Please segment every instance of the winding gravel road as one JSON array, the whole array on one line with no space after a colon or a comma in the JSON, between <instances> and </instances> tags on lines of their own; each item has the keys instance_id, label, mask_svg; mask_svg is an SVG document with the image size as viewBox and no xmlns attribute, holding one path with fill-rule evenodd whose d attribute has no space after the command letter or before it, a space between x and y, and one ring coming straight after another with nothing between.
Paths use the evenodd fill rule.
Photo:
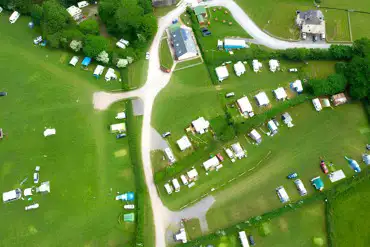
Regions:
<instances>
[{"instance_id":1,"label":"winding gravel road","mask_svg":"<svg viewBox=\"0 0 370 247\"><path fill-rule=\"evenodd\" d=\"M147 81L143 87L139 89L122 93L114 93L98 92L93 95L93 100L94 108L98 110L105 110L113 103L125 99L138 97L142 99L144 104L144 109L142 131L142 158L145 177L151 200L155 227L156 247L162 247L166 246L166 230L168 226L183 218L197 217L203 220L202 228L207 228L205 217L207 210L211 207L215 199L211 196L204 199L191 207L178 212L173 212L167 209L163 204L158 194L153 178L153 173L150 156L151 144L151 126L152 110L155 98L158 94L168 83L171 77L172 73L163 73L160 69L159 54L160 42L166 28L171 24L172 20L179 17L186 9L186 3L181 3L177 8L170 12L165 16L159 19L158 26L158 31L154 38L153 42L150 49L150 56ZM237 22L255 39L257 43L262 44L273 49L282 49L303 47L308 48L329 48L331 44L318 44L303 42L290 42L279 40L268 35L262 31L234 1L230 0L213 0L204 4L208 6L222 6L228 8ZM175 68L175 63L171 71Z\"/></svg>"}]
</instances>

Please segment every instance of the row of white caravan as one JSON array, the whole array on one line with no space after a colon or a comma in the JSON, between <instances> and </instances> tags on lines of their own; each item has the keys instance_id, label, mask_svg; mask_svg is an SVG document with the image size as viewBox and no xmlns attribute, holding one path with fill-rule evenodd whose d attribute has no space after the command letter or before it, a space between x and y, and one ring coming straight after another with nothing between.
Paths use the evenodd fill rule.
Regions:
<instances>
[{"instance_id":1,"label":"row of white caravan","mask_svg":"<svg viewBox=\"0 0 370 247\"><path fill-rule=\"evenodd\" d=\"M198 178L198 173L196 169L194 168L193 168L185 174L181 175L180 178L183 185L188 187L189 188L193 187L195 184L195 182ZM165 184L164 187L165 189L168 194L172 194L175 190L175 192L179 192L181 186L178 179L176 178L175 178L171 180L171 182Z\"/></svg>"},{"instance_id":2,"label":"row of white caravan","mask_svg":"<svg viewBox=\"0 0 370 247\"><path fill-rule=\"evenodd\" d=\"M331 102L332 102L334 106L339 106L339 105L347 103L347 98L344 93L341 93L331 96L330 101L329 98L316 98L312 100L313 105L316 111L320 112L323 108L330 108L331 106Z\"/></svg>"},{"instance_id":3,"label":"row of white caravan","mask_svg":"<svg viewBox=\"0 0 370 247\"><path fill-rule=\"evenodd\" d=\"M106 81L115 80L117 79L117 76L114 69L109 67L105 75L105 79ZM94 77L98 78L103 74L105 67L101 65L97 65L93 73ZM77 56L73 56L69 63L71 65L75 67L79 61L79 57Z\"/></svg>"},{"instance_id":4,"label":"row of white caravan","mask_svg":"<svg viewBox=\"0 0 370 247\"><path fill-rule=\"evenodd\" d=\"M276 192L279 198L282 203L286 203L290 201L290 198L285 189L283 186L280 186L276 188ZM301 196L303 196L307 195L307 191L301 179L296 179L295 181L294 179L294 184L295 184L298 191Z\"/></svg>"}]
</instances>

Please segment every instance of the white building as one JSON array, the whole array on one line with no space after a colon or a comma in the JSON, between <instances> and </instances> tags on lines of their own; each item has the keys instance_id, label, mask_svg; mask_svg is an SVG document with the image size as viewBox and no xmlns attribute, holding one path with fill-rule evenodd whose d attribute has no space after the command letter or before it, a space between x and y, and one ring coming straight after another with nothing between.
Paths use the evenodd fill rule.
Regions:
<instances>
[{"instance_id":1,"label":"white building","mask_svg":"<svg viewBox=\"0 0 370 247\"><path fill-rule=\"evenodd\" d=\"M262 92L258 93L255 97L259 106L267 106L269 104L269 100L265 92Z\"/></svg>"},{"instance_id":2,"label":"white building","mask_svg":"<svg viewBox=\"0 0 370 247\"><path fill-rule=\"evenodd\" d=\"M277 100L285 100L287 98L287 94L284 88L282 87L281 87L277 88L277 89L273 91Z\"/></svg>"},{"instance_id":3,"label":"white building","mask_svg":"<svg viewBox=\"0 0 370 247\"><path fill-rule=\"evenodd\" d=\"M210 125L209 121L207 121L203 118L205 117L201 117L193 121L192 122L192 126L198 134L203 134L208 131L208 129Z\"/></svg>"},{"instance_id":4,"label":"white building","mask_svg":"<svg viewBox=\"0 0 370 247\"><path fill-rule=\"evenodd\" d=\"M75 66L76 66L77 62L78 64L79 58L78 56L73 56L69 63L70 65Z\"/></svg>"},{"instance_id":5,"label":"white building","mask_svg":"<svg viewBox=\"0 0 370 247\"><path fill-rule=\"evenodd\" d=\"M252 116L254 115L252 106L249 101L247 97L248 96L245 96L237 100L237 104L241 113L246 116Z\"/></svg>"},{"instance_id":6,"label":"white building","mask_svg":"<svg viewBox=\"0 0 370 247\"><path fill-rule=\"evenodd\" d=\"M190 181L197 180L198 176L198 173L196 169L194 167L193 169L187 172L187 175Z\"/></svg>"},{"instance_id":7,"label":"white building","mask_svg":"<svg viewBox=\"0 0 370 247\"><path fill-rule=\"evenodd\" d=\"M105 80L108 81L113 80L111 79L115 80L117 79L117 75L115 74L115 70L111 68L108 68L108 69L105 75Z\"/></svg>"},{"instance_id":8,"label":"white building","mask_svg":"<svg viewBox=\"0 0 370 247\"><path fill-rule=\"evenodd\" d=\"M276 70L280 68L280 65L278 60L272 59L270 61L269 59L269 64L270 70L271 72L275 72Z\"/></svg>"},{"instance_id":9,"label":"white building","mask_svg":"<svg viewBox=\"0 0 370 247\"><path fill-rule=\"evenodd\" d=\"M248 134L257 144L260 144L262 142L262 138L260 134L254 129Z\"/></svg>"},{"instance_id":10,"label":"white building","mask_svg":"<svg viewBox=\"0 0 370 247\"><path fill-rule=\"evenodd\" d=\"M170 36L171 43L173 47L175 58L176 59L180 61L183 60L195 57L199 54L196 47L196 43L193 38L192 29L184 25L179 28L173 30L169 32Z\"/></svg>"},{"instance_id":11,"label":"white building","mask_svg":"<svg viewBox=\"0 0 370 247\"><path fill-rule=\"evenodd\" d=\"M292 83L291 84L291 88L298 93L304 92L303 91L302 81L301 80L297 80Z\"/></svg>"},{"instance_id":12,"label":"white building","mask_svg":"<svg viewBox=\"0 0 370 247\"><path fill-rule=\"evenodd\" d=\"M192 146L190 141L186 135L185 134L182 138L177 141L177 143L181 151L183 151L191 147Z\"/></svg>"},{"instance_id":13,"label":"white building","mask_svg":"<svg viewBox=\"0 0 370 247\"><path fill-rule=\"evenodd\" d=\"M245 151L244 151L239 142L232 144L231 147L235 155L238 159L240 159L244 157L246 157Z\"/></svg>"},{"instance_id":14,"label":"white building","mask_svg":"<svg viewBox=\"0 0 370 247\"><path fill-rule=\"evenodd\" d=\"M66 9L67 11L74 20L76 21L82 18L82 10L79 8L73 5Z\"/></svg>"},{"instance_id":15,"label":"white building","mask_svg":"<svg viewBox=\"0 0 370 247\"><path fill-rule=\"evenodd\" d=\"M246 72L246 69L244 65L241 61L239 61L233 65L235 73L236 73L236 75L240 77L240 76Z\"/></svg>"},{"instance_id":16,"label":"white building","mask_svg":"<svg viewBox=\"0 0 370 247\"><path fill-rule=\"evenodd\" d=\"M254 72L259 72L262 67L262 63L257 60L253 60L252 63L253 68Z\"/></svg>"},{"instance_id":17,"label":"white building","mask_svg":"<svg viewBox=\"0 0 370 247\"><path fill-rule=\"evenodd\" d=\"M173 153L171 149L167 147L167 148L164 149L164 152L171 164L175 162L176 161Z\"/></svg>"},{"instance_id":18,"label":"white building","mask_svg":"<svg viewBox=\"0 0 370 247\"><path fill-rule=\"evenodd\" d=\"M226 66L220 66L215 69L219 82L220 81L221 82L225 79L229 77L229 74Z\"/></svg>"},{"instance_id":19,"label":"white building","mask_svg":"<svg viewBox=\"0 0 370 247\"><path fill-rule=\"evenodd\" d=\"M180 190L180 186L179 182L175 177L172 181L173 186L175 190L175 192L179 192Z\"/></svg>"},{"instance_id":20,"label":"white building","mask_svg":"<svg viewBox=\"0 0 370 247\"><path fill-rule=\"evenodd\" d=\"M220 163L218 158L215 156L211 158L204 162L203 163L203 167L204 167L206 171L216 168Z\"/></svg>"},{"instance_id":21,"label":"white building","mask_svg":"<svg viewBox=\"0 0 370 247\"><path fill-rule=\"evenodd\" d=\"M279 186L281 187L276 188L276 191L281 202L284 203L288 202L290 199L286 191L283 186Z\"/></svg>"}]
</instances>

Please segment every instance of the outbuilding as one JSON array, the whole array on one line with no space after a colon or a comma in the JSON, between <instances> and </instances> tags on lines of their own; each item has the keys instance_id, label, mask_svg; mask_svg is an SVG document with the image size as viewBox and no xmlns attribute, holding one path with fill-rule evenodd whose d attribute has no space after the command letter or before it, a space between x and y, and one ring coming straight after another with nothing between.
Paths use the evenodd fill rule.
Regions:
<instances>
[{"instance_id":1,"label":"outbuilding","mask_svg":"<svg viewBox=\"0 0 370 247\"><path fill-rule=\"evenodd\" d=\"M211 170L215 168L220 164L219 159L215 156L211 158L204 162L203 163L203 167L204 167L206 171Z\"/></svg>"},{"instance_id":2,"label":"outbuilding","mask_svg":"<svg viewBox=\"0 0 370 247\"><path fill-rule=\"evenodd\" d=\"M279 198L282 203L285 203L289 201L290 199L284 187L282 186L278 186L280 187L276 188L276 191Z\"/></svg>"},{"instance_id":3,"label":"outbuilding","mask_svg":"<svg viewBox=\"0 0 370 247\"><path fill-rule=\"evenodd\" d=\"M198 178L198 173L196 169L194 167L193 169L187 172L187 175L190 181L197 180Z\"/></svg>"},{"instance_id":4,"label":"outbuilding","mask_svg":"<svg viewBox=\"0 0 370 247\"><path fill-rule=\"evenodd\" d=\"M179 182L175 177L172 181L173 186L175 190L175 192L179 192L180 190L180 186Z\"/></svg>"},{"instance_id":5,"label":"outbuilding","mask_svg":"<svg viewBox=\"0 0 370 247\"><path fill-rule=\"evenodd\" d=\"M168 147L164 149L164 152L166 156L171 164L175 162L176 161L174 155L172 151L169 147Z\"/></svg>"},{"instance_id":6,"label":"outbuilding","mask_svg":"<svg viewBox=\"0 0 370 247\"><path fill-rule=\"evenodd\" d=\"M278 132L278 128L273 120L269 120L271 121L268 121L267 125L269 130L271 131L272 135L276 134Z\"/></svg>"},{"instance_id":7,"label":"outbuilding","mask_svg":"<svg viewBox=\"0 0 370 247\"><path fill-rule=\"evenodd\" d=\"M69 63L70 65L75 66L76 66L77 62L78 64L79 58L78 56L73 56Z\"/></svg>"},{"instance_id":8,"label":"outbuilding","mask_svg":"<svg viewBox=\"0 0 370 247\"><path fill-rule=\"evenodd\" d=\"M208 132L208 129L210 125L209 121L205 120L204 117L201 117L193 121L192 122L192 126L194 129L196 133L201 134L205 134L203 133Z\"/></svg>"},{"instance_id":9,"label":"outbuilding","mask_svg":"<svg viewBox=\"0 0 370 247\"><path fill-rule=\"evenodd\" d=\"M302 81L300 80L295 80L295 81L290 84L290 85L292 89L293 90L299 94L303 92L303 90Z\"/></svg>"},{"instance_id":10,"label":"outbuilding","mask_svg":"<svg viewBox=\"0 0 370 247\"><path fill-rule=\"evenodd\" d=\"M185 135L177 141L177 143L181 151L183 151L191 147L192 146L190 141L188 137Z\"/></svg>"},{"instance_id":11,"label":"outbuilding","mask_svg":"<svg viewBox=\"0 0 370 247\"><path fill-rule=\"evenodd\" d=\"M215 69L216 73L217 76L219 81L221 82L229 77L229 74L226 66L220 66Z\"/></svg>"},{"instance_id":12,"label":"outbuilding","mask_svg":"<svg viewBox=\"0 0 370 247\"><path fill-rule=\"evenodd\" d=\"M281 87L277 88L277 89L273 91L277 100L281 100L285 101L283 100L287 99L287 94L284 88L282 87Z\"/></svg>"},{"instance_id":13,"label":"outbuilding","mask_svg":"<svg viewBox=\"0 0 370 247\"><path fill-rule=\"evenodd\" d=\"M242 115L246 116L250 116L250 117L254 116L252 105L251 105L247 96L245 96L237 100L237 104Z\"/></svg>"},{"instance_id":14,"label":"outbuilding","mask_svg":"<svg viewBox=\"0 0 370 247\"><path fill-rule=\"evenodd\" d=\"M257 104L260 106L267 106L269 104L269 100L265 92L262 92L258 93L255 97L257 101Z\"/></svg>"},{"instance_id":15,"label":"outbuilding","mask_svg":"<svg viewBox=\"0 0 370 247\"><path fill-rule=\"evenodd\" d=\"M341 93L334 95L331 97L331 101L332 101L334 106L336 106L347 103L347 99L344 93Z\"/></svg>"},{"instance_id":16,"label":"outbuilding","mask_svg":"<svg viewBox=\"0 0 370 247\"><path fill-rule=\"evenodd\" d=\"M100 65L97 65L97 66L94 71L93 73L94 77L99 78L100 76L101 74L102 76L105 67Z\"/></svg>"},{"instance_id":17,"label":"outbuilding","mask_svg":"<svg viewBox=\"0 0 370 247\"><path fill-rule=\"evenodd\" d=\"M278 60L272 59L268 61L270 62L269 63L270 71L273 72L274 72L280 68L280 65Z\"/></svg>"},{"instance_id":18,"label":"outbuilding","mask_svg":"<svg viewBox=\"0 0 370 247\"><path fill-rule=\"evenodd\" d=\"M235 155L238 159L242 159L242 158L246 157L246 154L244 150L241 146L239 142L232 144L231 147ZM228 155L231 159L233 156L231 158L229 154Z\"/></svg>"},{"instance_id":19,"label":"outbuilding","mask_svg":"<svg viewBox=\"0 0 370 247\"><path fill-rule=\"evenodd\" d=\"M260 144L262 142L262 138L260 134L254 129L248 134L257 144Z\"/></svg>"},{"instance_id":20,"label":"outbuilding","mask_svg":"<svg viewBox=\"0 0 370 247\"><path fill-rule=\"evenodd\" d=\"M233 65L235 73L236 73L236 75L240 77L240 76L246 72L246 69L244 65L241 61L239 61Z\"/></svg>"},{"instance_id":21,"label":"outbuilding","mask_svg":"<svg viewBox=\"0 0 370 247\"><path fill-rule=\"evenodd\" d=\"M118 124L114 124L110 125L111 134L112 133L117 133L117 132L119 133L126 132L126 127L125 123L116 123Z\"/></svg>"},{"instance_id":22,"label":"outbuilding","mask_svg":"<svg viewBox=\"0 0 370 247\"><path fill-rule=\"evenodd\" d=\"M254 73L255 72L259 72L262 67L262 63L257 60L253 60L252 63Z\"/></svg>"},{"instance_id":23,"label":"outbuilding","mask_svg":"<svg viewBox=\"0 0 370 247\"><path fill-rule=\"evenodd\" d=\"M113 80L111 79L115 80L117 79L117 75L115 74L115 70L111 68L108 68L108 69L105 75L105 80L108 81Z\"/></svg>"}]
</instances>

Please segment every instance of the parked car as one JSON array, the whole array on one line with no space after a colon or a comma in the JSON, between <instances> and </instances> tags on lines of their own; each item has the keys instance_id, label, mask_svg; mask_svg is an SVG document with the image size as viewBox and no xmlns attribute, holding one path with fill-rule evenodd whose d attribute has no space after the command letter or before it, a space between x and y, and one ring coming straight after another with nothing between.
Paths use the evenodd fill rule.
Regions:
<instances>
[{"instance_id":1,"label":"parked car","mask_svg":"<svg viewBox=\"0 0 370 247\"><path fill-rule=\"evenodd\" d=\"M116 139L120 139L126 137L126 134L125 133L121 133L116 135Z\"/></svg>"},{"instance_id":2,"label":"parked car","mask_svg":"<svg viewBox=\"0 0 370 247\"><path fill-rule=\"evenodd\" d=\"M165 138L171 136L171 132L166 132L162 134L162 137Z\"/></svg>"},{"instance_id":3,"label":"parked car","mask_svg":"<svg viewBox=\"0 0 370 247\"><path fill-rule=\"evenodd\" d=\"M235 93L233 92L229 92L231 93L228 93L224 96L227 98L229 98L235 96Z\"/></svg>"},{"instance_id":4,"label":"parked car","mask_svg":"<svg viewBox=\"0 0 370 247\"><path fill-rule=\"evenodd\" d=\"M297 178L298 176L298 174L296 173L292 173L288 175L287 178L290 179Z\"/></svg>"},{"instance_id":5,"label":"parked car","mask_svg":"<svg viewBox=\"0 0 370 247\"><path fill-rule=\"evenodd\" d=\"M40 183L39 182L39 173L35 172L33 176L34 182L36 184Z\"/></svg>"},{"instance_id":6,"label":"parked car","mask_svg":"<svg viewBox=\"0 0 370 247\"><path fill-rule=\"evenodd\" d=\"M203 27L204 28L201 28L202 35L205 36L210 36L211 34L211 33L207 28Z\"/></svg>"},{"instance_id":7,"label":"parked car","mask_svg":"<svg viewBox=\"0 0 370 247\"><path fill-rule=\"evenodd\" d=\"M178 19L174 19L173 21L172 19L172 24L174 24L178 23Z\"/></svg>"},{"instance_id":8,"label":"parked car","mask_svg":"<svg viewBox=\"0 0 370 247\"><path fill-rule=\"evenodd\" d=\"M225 161L224 160L223 156L219 153L217 154L216 155L216 156L219 160L221 162Z\"/></svg>"},{"instance_id":9,"label":"parked car","mask_svg":"<svg viewBox=\"0 0 370 247\"><path fill-rule=\"evenodd\" d=\"M291 68L290 67L289 72L298 72L298 69L296 68Z\"/></svg>"},{"instance_id":10,"label":"parked car","mask_svg":"<svg viewBox=\"0 0 370 247\"><path fill-rule=\"evenodd\" d=\"M130 209L128 210L135 209L135 205L133 204L126 204L128 205L124 205L124 209Z\"/></svg>"},{"instance_id":11,"label":"parked car","mask_svg":"<svg viewBox=\"0 0 370 247\"><path fill-rule=\"evenodd\" d=\"M321 168L324 173L324 174L328 174L329 171L324 161L322 160L321 159L320 166Z\"/></svg>"},{"instance_id":12,"label":"parked car","mask_svg":"<svg viewBox=\"0 0 370 247\"><path fill-rule=\"evenodd\" d=\"M7 94L7 92L0 92L0 96L6 96Z\"/></svg>"},{"instance_id":13,"label":"parked car","mask_svg":"<svg viewBox=\"0 0 370 247\"><path fill-rule=\"evenodd\" d=\"M248 238L250 245L254 246L255 244L254 237L251 235L249 235Z\"/></svg>"},{"instance_id":14,"label":"parked car","mask_svg":"<svg viewBox=\"0 0 370 247\"><path fill-rule=\"evenodd\" d=\"M313 38L313 42L316 42L318 39L316 35L313 35L312 40Z\"/></svg>"},{"instance_id":15,"label":"parked car","mask_svg":"<svg viewBox=\"0 0 370 247\"><path fill-rule=\"evenodd\" d=\"M146 60L149 60L150 58L150 53L148 52L146 52L146 57L145 55Z\"/></svg>"}]
</instances>

